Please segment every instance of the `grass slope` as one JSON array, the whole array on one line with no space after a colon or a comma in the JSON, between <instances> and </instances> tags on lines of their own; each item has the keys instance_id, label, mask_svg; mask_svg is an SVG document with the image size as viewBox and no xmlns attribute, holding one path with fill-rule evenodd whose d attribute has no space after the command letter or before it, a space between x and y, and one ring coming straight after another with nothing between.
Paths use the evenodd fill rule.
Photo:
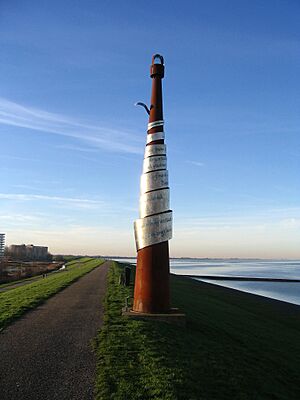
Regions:
<instances>
[{"instance_id":1,"label":"grass slope","mask_svg":"<svg viewBox=\"0 0 300 400\"><path fill-rule=\"evenodd\" d=\"M24 282L32 280L36 280L43 277L43 272L40 272L40 274L36 275L26 278L18 280L12 281L5 283L0 284L0 289L7 287L12 286L21 282ZM80 266L83 262L84 263L94 259L89 257L88 257L85 257L81 258L77 258L74 260L70 261L65 264L68 268L69 269L72 267L76 266ZM51 274L58 272L56 271L51 271L53 272L48 272L48 276Z\"/></svg>"},{"instance_id":2,"label":"grass slope","mask_svg":"<svg viewBox=\"0 0 300 400\"><path fill-rule=\"evenodd\" d=\"M282 303L212 285L199 283L185 278L173 276L171 282L173 304L184 310L187 316L187 328L159 323L133 320L120 316L125 297L132 294L132 287L128 289L119 285L119 276L122 266L115 263L109 274L109 282L105 305L105 317L104 326L98 337L97 343L98 363L96 389L97 400L114 399L155 399L159 400L176 399L203 399L207 400L228 399L262 399L300 399L300 307L286 305Z\"/></svg>"},{"instance_id":3,"label":"grass slope","mask_svg":"<svg viewBox=\"0 0 300 400\"><path fill-rule=\"evenodd\" d=\"M94 259L90 257L82 257L82 258L69 261L66 265L69 267L70 266L77 265L78 263L82 264L90 261Z\"/></svg>"},{"instance_id":4,"label":"grass slope","mask_svg":"<svg viewBox=\"0 0 300 400\"><path fill-rule=\"evenodd\" d=\"M104 262L102 259L92 259L88 261L85 258L80 266L80 260L77 260L76 264L68 265L68 270L61 272L53 273L46 278L34 282L27 285L16 288L6 292L0 293L0 329L2 329L15 319L23 315L26 311L36 307L38 305L56 293L72 283Z\"/></svg>"}]
</instances>

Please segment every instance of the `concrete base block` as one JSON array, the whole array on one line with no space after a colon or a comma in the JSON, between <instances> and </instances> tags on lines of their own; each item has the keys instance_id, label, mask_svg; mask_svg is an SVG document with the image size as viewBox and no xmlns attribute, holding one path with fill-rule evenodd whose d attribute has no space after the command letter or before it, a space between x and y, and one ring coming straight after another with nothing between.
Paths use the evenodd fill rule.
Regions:
<instances>
[{"instance_id":1,"label":"concrete base block","mask_svg":"<svg viewBox=\"0 0 300 400\"><path fill-rule=\"evenodd\" d=\"M175 308L171 308L169 313L144 313L136 312L125 307L122 311L122 315L132 318L141 320L156 321L164 322L181 326L185 326L186 322L186 316L177 309Z\"/></svg>"}]
</instances>

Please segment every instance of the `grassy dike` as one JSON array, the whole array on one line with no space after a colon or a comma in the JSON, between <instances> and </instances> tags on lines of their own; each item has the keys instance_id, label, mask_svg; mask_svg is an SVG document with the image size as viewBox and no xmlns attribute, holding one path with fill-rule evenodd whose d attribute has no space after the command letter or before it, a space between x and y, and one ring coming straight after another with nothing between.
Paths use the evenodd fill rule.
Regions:
<instances>
[{"instance_id":1,"label":"grassy dike","mask_svg":"<svg viewBox=\"0 0 300 400\"><path fill-rule=\"evenodd\" d=\"M119 285L119 276L124 266L115 262L109 273L107 293L105 301L105 314L104 325L98 336L96 345L98 360L96 391L96 400L150 399L165 400L169 399L200 400L235 399L239 400L300 399L300 307L295 306L224 288L194 281L181 277L172 276L171 283L173 304L180 307L187 314L187 324L186 328L160 323L133 320L121 316L121 310L126 296L131 296L133 287L125 288Z\"/></svg>"},{"instance_id":2,"label":"grassy dike","mask_svg":"<svg viewBox=\"0 0 300 400\"><path fill-rule=\"evenodd\" d=\"M27 282L31 280L37 280L42 278L43 274L43 272L39 273L41 274L35 275L30 277L12 281L5 283L0 284L0 289L15 285L16 284L24 282ZM79 266L83 263L84 263L94 259L90 257L85 257L79 258L79 257L75 259L71 259L73 260L65 263L65 264L68 268L69 269L74 267L75 266ZM47 273L48 275L49 276L56 273L57 272L56 270ZM68 261L66 260L72 256L68 256L65 261Z\"/></svg>"},{"instance_id":3,"label":"grassy dike","mask_svg":"<svg viewBox=\"0 0 300 400\"><path fill-rule=\"evenodd\" d=\"M29 310L35 307L53 295L72 283L104 262L104 260L98 259L90 259L84 258L67 264L67 270L50 274L44 279L40 279L32 283L9 290L9 291L0 293L0 330L2 329L15 319L19 317Z\"/></svg>"}]
</instances>

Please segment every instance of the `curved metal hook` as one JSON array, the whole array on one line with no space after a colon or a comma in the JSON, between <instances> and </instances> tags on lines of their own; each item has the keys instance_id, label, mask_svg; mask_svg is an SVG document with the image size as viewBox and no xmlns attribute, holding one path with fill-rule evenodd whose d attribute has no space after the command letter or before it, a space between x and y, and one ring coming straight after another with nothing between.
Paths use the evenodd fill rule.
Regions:
<instances>
[{"instance_id":1,"label":"curved metal hook","mask_svg":"<svg viewBox=\"0 0 300 400\"><path fill-rule=\"evenodd\" d=\"M164 60L163 56L162 56L159 54L155 54L154 56L153 54L152 60L152 64L155 64L155 60L158 59L159 59L162 65L164 65Z\"/></svg>"},{"instance_id":2,"label":"curved metal hook","mask_svg":"<svg viewBox=\"0 0 300 400\"><path fill-rule=\"evenodd\" d=\"M136 104L135 102L135 106L140 106L144 107L144 108L146 111L148 115L150 115L150 111L148 107L145 103L141 102L137 102Z\"/></svg>"}]
</instances>

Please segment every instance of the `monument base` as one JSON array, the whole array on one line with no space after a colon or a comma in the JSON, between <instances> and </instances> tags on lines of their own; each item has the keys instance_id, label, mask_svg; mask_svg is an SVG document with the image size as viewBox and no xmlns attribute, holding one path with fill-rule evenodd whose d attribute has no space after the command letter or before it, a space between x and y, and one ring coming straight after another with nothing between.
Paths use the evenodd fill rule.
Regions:
<instances>
[{"instance_id":1,"label":"monument base","mask_svg":"<svg viewBox=\"0 0 300 400\"><path fill-rule=\"evenodd\" d=\"M141 320L156 321L165 322L171 324L182 326L185 326L186 322L186 318L185 314L181 313L178 308L171 308L169 313L144 313L136 312L125 307L124 307L122 311L122 315L125 316L132 318Z\"/></svg>"}]
</instances>

